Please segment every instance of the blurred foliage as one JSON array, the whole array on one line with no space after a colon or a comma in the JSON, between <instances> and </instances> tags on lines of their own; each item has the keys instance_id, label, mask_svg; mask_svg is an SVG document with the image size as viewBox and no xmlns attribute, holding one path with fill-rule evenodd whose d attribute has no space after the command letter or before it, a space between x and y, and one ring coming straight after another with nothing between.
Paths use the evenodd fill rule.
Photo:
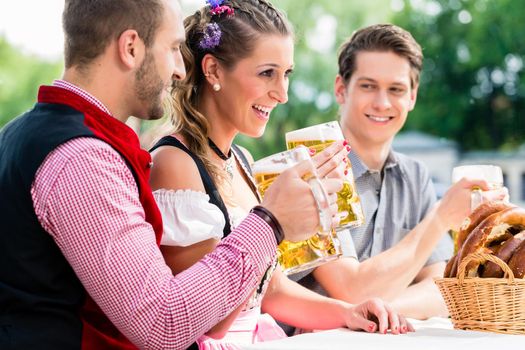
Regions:
<instances>
[{"instance_id":1,"label":"blurred foliage","mask_svg":"<svg viewBox=\"0 0 525 350\"><path fill-rule=\"evenodd\" d=\"M525 86L523 64L525 57L525 14L522 1L508 0L471 0L401 1L405 8L393 17L393 22L409 30L423 47L425 58L423 74L416 108L409 117L406 128L424 130L425 132L455 140L464 150L477 149L512 149L525 142Z\"/></svg>"},{"instance_id":2,"label":"blurred foliage","mask_svg":"<svg viewBox=\"0 0 525 350\"><path fill-rule=\"evenodd\" d=\"M43 84L49 84L54 79L60 76L62 69L60 62L47 62L37 57L25 55L18 49L9 44L0 34L0 127L7 123L8 121L32 107L36 100L36 96L39 86Z\"/></svg>"},{"instance_id":3,"label":"blurred foliage","mask_svg":"<svg viewBox=\"0 0 525 350\"><path fill-rule=\"evenodd\" d=\"M525 50L525 13L519 0L378 0L365 2L358 0L273 0L274 5L286 12L296 31L295 69L291 78L288 103L280 106L273 111L265 133L260 140L239 136L237 141L252 151L255 159L285 149L284 133L296 128L337 119L337 106L333 98L333 83L337 68L337 47L358 28L378 22L392 22L410 30L424 49L425 61L416 109L410 115L405 129L418 129L434 135L455 140L464 150L477 149L511 149L525 142L525 86L523 65ZM0 127L10 119L28 109L34 103L38 85L49 82L60 75L61 64L46 62L34 57L25 55L10 45L0 35ZM143 123L142 130L147 130L151 124Z\"/></svg>"}]
</instances>

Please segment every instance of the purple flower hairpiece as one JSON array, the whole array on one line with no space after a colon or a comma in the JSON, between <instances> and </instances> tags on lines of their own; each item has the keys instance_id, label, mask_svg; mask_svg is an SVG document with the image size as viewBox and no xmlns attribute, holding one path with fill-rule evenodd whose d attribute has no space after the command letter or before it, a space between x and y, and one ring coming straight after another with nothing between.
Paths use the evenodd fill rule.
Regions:
<instances>
[{"instance_id":1,"label":"purple flower hairpiece","mask_svg":"<svg viewBox=\"0 0 525 350\"><path fill-rule=\"evenodd\" d=\"M217 8L215 7L221 6L224 1L225 0L206 0L206 3L212 7L213 8Z\"/></svg>"},{"instance_id":2,"label":"purple flower hairpiece","mask_svg":"<svg viewBox=\"0 0 525 350\"><path fill-rule=\"evenodd\" d=\"M222 32L219 26L216 22L210 22L206 27L204 31L203 36L199 43L199 47L204 50L216 48L220 43ZM227 5L222 5L225 0L206 0L206 2L210 7L210 13L212 17L216 15L220 15L226 13L228 17L233 16L234 12L234 9Z\"/></svg>"},{"instance_id":3,"label":"purple flower hairpiece","mask_svg":"<svg viewBox=\"0 0 525 350\"><path fill-rule=\"evenodd\" d=\"M211 16L223 14L221 13L227 13L227 16L232 16L234 13L234 9L227 5L222 5L224 1L225 0L206 0L207 4L211 7L211 11L210 9Z\"/></svg>"},{"instance_id":4,"label":"purple flower hairpiece","mask_svg":"<svg viewBox=\"0 0 525 350\"><path fill-rule=\"evenodd\" d=\"M214 23L209 23L206 27L205 31L202 38L199 43L200 48L205 50L214 48L219 45L222 33L220 28L217 23L213 22Z\"/></svg>"}]
</instances>

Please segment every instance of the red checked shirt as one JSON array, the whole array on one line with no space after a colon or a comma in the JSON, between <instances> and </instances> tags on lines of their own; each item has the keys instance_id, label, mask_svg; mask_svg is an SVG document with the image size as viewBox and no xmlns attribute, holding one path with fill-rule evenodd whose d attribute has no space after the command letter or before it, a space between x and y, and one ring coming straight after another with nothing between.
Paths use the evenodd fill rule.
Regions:
<instances>
[{"instance_id":1,"label":"red checked shirt","mask_svg":"<svg viewBox=\"0 0 525 350\"><path fill-rule=\"evenodd\" d=\"M124 160L111 146L96 138L77 138L63 144L50 153L38 170L31 191L35 212L43 228L52 236L90 295L119 330L139 348L156 349L184 349L223 318L249 296L260 278L275 259L276 243L272 230L262 219L252 214L212 252L192 267L176 276L172 275L157 246L153 229L146 221L135 180ZM73 91L103 110L108 111L95 97L64 81L56 81L54 85Z\"/></svg>"}]
</instances>

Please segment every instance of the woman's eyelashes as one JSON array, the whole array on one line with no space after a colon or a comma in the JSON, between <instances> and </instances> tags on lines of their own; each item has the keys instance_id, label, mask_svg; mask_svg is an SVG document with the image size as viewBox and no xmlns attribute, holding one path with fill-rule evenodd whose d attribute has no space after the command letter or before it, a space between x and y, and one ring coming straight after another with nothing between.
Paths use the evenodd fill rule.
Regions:
<instances>
[{"instance_id":1,"label":"woman's eyelashes","mask_svg":"<svg viewBox=\"0 0 525 350\"><path fill-rule=\"evenodd\" d=\"M268 69L258 74L261 76L270 78L275 77L275 76L277 73L275 69ZM289 69L284 72L284 77L288 77L293 73L293 69Z\"/></svg>"}]
</instances>

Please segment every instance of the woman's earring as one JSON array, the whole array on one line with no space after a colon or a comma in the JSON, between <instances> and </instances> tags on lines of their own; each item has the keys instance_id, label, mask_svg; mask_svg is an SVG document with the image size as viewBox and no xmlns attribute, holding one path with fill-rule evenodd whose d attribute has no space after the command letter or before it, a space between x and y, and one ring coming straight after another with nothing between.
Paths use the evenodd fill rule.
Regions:
<instances>
[{"instance_id":1,"label":"woman's earring","mask_svg":"<svg viewBox=\"0 0 525 350\"><path fill-rule=\"evenodd\" d=\"M216 92L220 91L221 89L221 88L220 84L216 83L212 85L213 90Z\"/></svg>"}]
</instances>

